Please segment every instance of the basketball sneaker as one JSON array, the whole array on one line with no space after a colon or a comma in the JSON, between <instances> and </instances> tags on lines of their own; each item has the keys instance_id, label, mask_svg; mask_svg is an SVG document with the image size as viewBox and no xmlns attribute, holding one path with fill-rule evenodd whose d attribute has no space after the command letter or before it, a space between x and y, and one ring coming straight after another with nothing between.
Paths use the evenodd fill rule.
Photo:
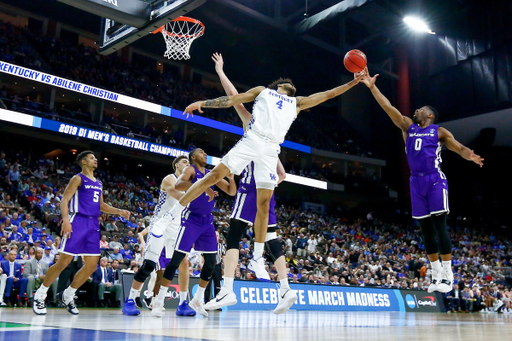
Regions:
<instances>
[{"instance_id":1,"label":"basketball sneaker","mask_svg":"<svg viewBox=\"0 0 512 341\"><path fill-rule=\"evenodd\" d=\"M208 310L216 310L223 307L233 305L237 303L237 299L235 294L233 291L226 288L222 287L219 293L217 294L215 298L210 300L206 305L205 303L205 309Z\"/></svg>"},{"instance_id":2,"label":"basketball sneaker","mask_svg":"<svg viewBox=\"0 0 512 341\"><path fill-rule=\"evenodd\" d=\"M74 315L78 315L79 313L79 311L76 306L74 300L76 296L72 297L70 301L69 302L65 302L64 299L64 292L62 292L57 294L57 302L59 302L66 307L67 311L72 314Z\"/></svg>"},{"instance_id":3,"label":"basketball sneaker","mask_svg":"<svg viewBox=\"0 0 512 341\"><path fill-rule=\"evenodd\" d=\"M263 257L261 257L256 260L253 257L250 262L247 268L250 271L255 274L255 275L259 281L268 282L270 282L270 278L268 273L265 268L265 261Z\"/></svg>"},{"instance_id":4,"label":"basketball sneaker","mask_svg":"<svg viewBox=\"0 0 512 341\"><path fill-rule=\"evenodd\" d=\"M150 310L152 309L151 306L153 297L145 297L143 300L146 307Z\"/></svg>"},{"instance_id":5,"label":"basketball sneaker","mask_svg":"<svg viewBox=\"0 0 512 341\"><path fill-rule=\"evenodd\" d=\"M193 298L188 306L192 309L197 313L205 317L209 316L208 315L208 311L207 313L204 307L205 306L204 302L201 301L195 298Z\"/></svg>"},{"instance_id":6,"label":"basketball sneaker","mask_svg":"<svg viewBox=\"0 0 512 341\"><path fill-rule=\"evenodd\" d=\"M37 315L46 315L47 312L45 304L46 295L38 294L37 290L34 295L33 306L33 312Z\"/></svg>"},{"instance_id":7,"label":"basketball sneaker","mask_svg":"<svg viewBox=\"0 0 512 341\"><path fill-rule=\"evenodd\" d=\"M431 270L432 272L431 279L432 279L431 283L428 289L428 292L431 293L438 290L438 287L441 282L442 276L441 271L437 271L433 269Z\"/></svg>"},{"instance_id":8,"label":"basketball sneaker","mask_svg":"<svg viewBox=\"0 0 512 341\"><path fill-rule=\"evenodd\" d=\"M290 308L297 300L298 299L297 295L297 291L289 288L281 288L279 292L279 302L277 306L273 312L275 314L281 314L287 312Z\"/></svg>"},{"instance_id":9,"label":"basketball sneaker","mask_svg":"<svg viewBox=\"0 0 512 341\"><path fill-rule=\"evenodd\" d=\"M178 305L176 312L176 316L195 316L196 314L196 313L193 309L189 307L188 303L186 300L180 305Z\"/></svg>"},{"instance_id":10,"label":"basketball sneaker","mask_svg":"<svg viewBox=\"0 0 512 341\"><path fill-rule=\"evenodd\" d=\"M443 270L441 274L441 280L439 284L438 285L437 291L441 292L442 293L446 293L450 292L453 288L454 275L450 268L447 270Z\"/></svg>"},{"instance_id":11,"label":"basketball sneaker","mask_svg":"<svg viewBox=\"0 0 512 341\"><path fill-rule=\"evenodd\" d=\"M134 300L132 299L127 298L124 304L122 309L122 313L129 316L137 316L141 313L140 312L137 308Z\"/></svg>"},{"instance_id":12,"label":"basketball sneaker","mask_svg":"<svg viewBox=\"0 0 512 341\"><path fill-rule=\"evenodd\" d=\"M164 315L164 311L163 304L159 304L153 303L152 306L151 315L155 317L161 317Z\"/></svg>"}]
</instances>

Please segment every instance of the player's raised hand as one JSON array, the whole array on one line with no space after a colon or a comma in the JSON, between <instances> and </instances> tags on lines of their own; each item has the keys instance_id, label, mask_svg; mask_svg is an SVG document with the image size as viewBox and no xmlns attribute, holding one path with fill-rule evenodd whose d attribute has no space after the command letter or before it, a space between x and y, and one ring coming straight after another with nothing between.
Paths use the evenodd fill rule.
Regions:
<instances>
[{"instance_id":1,"label":"player's raised hand","mask_svg":"<svg viewBox=\"0 0 512 341\"><path fill-rule=\"evenodd\" d=\"M483 163L484 159L478 155L475 154L473 150L471 150L471 152L470 156L471 160L477 164L481 167L483 166Z\"/></svg>"},{"instance_id":2,"label":"player's raised hand","mask_svg":"<svg viewBox=\"0 0 512 341\"><path fill-rule=\"evenodd\" d=\"M72 230L72 226L68 219L67 221L63 221L60 234L63 237L68 238L71 236Z\"/></svg>"},{"instance_id":3,"label":"player's raised hand","mask_svg":"<svg viewBox=\"0 0 512 341\"><path fill-rule=\"evenodd\" d=\"M211 58L215 63L215 69L217 73L222 73L223 71L223 66L224 64L222 56L220 53L215 52Z\"/></svg>"},{"instance_id":4,"label":"player's raised hand","mask_svg":"<svg viewBox=\"0 0 512 341\"><path fill-rule=\"evenodd\" d=\"M203 113L202 109L201 111L201 106L203 102L204 101L198 101L196 102L195 102L186 107L184 112L182 113L187 115L186 119L187 118L189 117L189 113L193 118L193 112L194 110L198 110L201 113Z\"/></svg>"},{"instance_id":5,"label":"player's raised hand","mask_svg":"<svg viewBox=\"0 0 512 341\"><path fill-rule=\"evenodd\" d=\"M361 71L362 72L356 73L354 73L354 78L353 83L354 81L357 85L368 73L368 69L366 68Z\"/></svg>"},{"instance_id":6,"label":"player's raised hand","mask_svg":"<svg viewBox=\"0 0 512 341\"><path fill-rule=\"evenodd\" d=\"M360 81L366 85L367 87L371 89L375 84L376 80L379 75L380 74L377 74L372 77L370 75L367 68L364 68L366 69L362 72L366 71L364 75Z\"/></svg>"},{"instance_id":7,"label":"player's raised hand","mask_svg":"<svg viewBox=\"0 0 512 341\"><path fill-rule=\"evenodd\" d=\"M121 210L121 211L120 215L127 220L129 220L131 213L129 211L125 210Z\"/></svg>"}]
</instances>

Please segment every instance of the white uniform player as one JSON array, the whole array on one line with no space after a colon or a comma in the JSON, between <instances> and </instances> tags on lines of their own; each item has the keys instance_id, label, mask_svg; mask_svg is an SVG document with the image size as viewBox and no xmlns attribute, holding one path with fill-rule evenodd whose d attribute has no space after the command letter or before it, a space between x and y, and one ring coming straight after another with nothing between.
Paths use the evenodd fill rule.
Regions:
<instances>
[{"instance_id":1,"label":"white uniform player","mask_svg":"<svg viewBox=\"0 0 512 341\"><path fill-rule=\"evenodd\" d=\"M351 82L327 91L318 93L305 97L294 97L296 89L291 80L287 79L280 79L272 83L268 88L258 87L251 89L245 93L192 103L184 111L187 115L198 109L200 113L202 108L224 108L255 101L250 125L244 136L235 146L207 176L200 181L193 184L175 206L170 210L171 219L179 219L181 213L186 205L231 173L240 174L252 160L255 165L254 175L257 191L257 212L254 224L255 238L253 258L249 265L249 269L255 273L257 278L263 280L269 280L263 257L264 244L268 228L269 208L269 203L278 180L276 172L278 155L280 150L279 144L282 143L291 125L300 111L317 105L342 94L357 84L366 73L362 72Z\"/></svg>"}]
</instances>

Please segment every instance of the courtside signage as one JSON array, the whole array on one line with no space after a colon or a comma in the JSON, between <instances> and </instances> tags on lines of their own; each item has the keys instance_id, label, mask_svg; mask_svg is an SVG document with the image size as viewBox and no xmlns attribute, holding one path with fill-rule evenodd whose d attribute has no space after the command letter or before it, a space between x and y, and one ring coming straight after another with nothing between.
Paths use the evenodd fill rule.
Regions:
<instances>
[{"instance_id":1,"label":"courtside signage","mask_svg":"<svg viewBox=\"0 0 512 341\"><path fill-rule=\"evenodd\" d=\"M243 135L243 129L239 127L217 121L196 115L187 117L181 111L153 103L84 84L42 72L0 61L0 72L35 81L41 83L57 87L90 96L126 105L132 107L142 109L154 113L163 115L197 124L238 135ZM281 146L307 153L311 153L311 148L312 147L285 140Z\"/></svg>"},{"instance_id":2,"label":"courtside signage","mask_svg":"<svg viewBox=\"0 0 512 341\"><path fill-rule=\"evenodd\" d=\"M405 311L403 299L398 290L394 290L374 288L365 288L345 286L320 285L306 284L290 284L291 288L298 291L298 299L295 304L290 308L293 310L319 310L342 311ZM252 281L235 281L233 287L238 300L237 304L229 307L228 309L237 310L272 310L277 306L279 291L278 284Z\"/></svg>"},{"instance_id":3,"label":"courtside signage","mask_svg":"<svg viewBox=\"0 0 512 341\"><path fill-rule=\"evenodd\" d=\"M51 120L9 110L0 109L0 121L10 122L17 124L46 130L76 137L79 137L120 146L136 150L149 152L162 155L174 157L182 155L189 155L188 151L183 150L136 139L109 133L61 122ZM284 181L321 189L327 190L327 182L301 177L288 173ZM207 164L215 166L220 162L220 158L213 156L207 156Z\"/></svg>"}]
</instances>

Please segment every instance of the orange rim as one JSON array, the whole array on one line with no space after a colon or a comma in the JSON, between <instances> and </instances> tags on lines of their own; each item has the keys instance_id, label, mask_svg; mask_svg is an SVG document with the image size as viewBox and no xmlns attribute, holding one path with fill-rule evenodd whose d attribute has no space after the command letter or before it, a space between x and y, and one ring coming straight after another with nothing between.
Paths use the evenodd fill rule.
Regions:
<instances>
[{"instance_id":1,"label":"orange rim","mask_svg":"<svg viewBox=\"0 0 512 341\"><path fill-rule=\"evenodd\" d=\"M200 35L204 32L205 28L204 24L198 20L189 17L181 16L177 18L171 21L171 22L176 21L186 21L195 24L199 24L202 26L202 30L195 34L190 36L186 35L181 35L167 32L168 36L188 37L186 38L192 37L196 37ZM165 25L163 25L163 26L159 28L151 33L156 34L165 30Z\"/></svg>"}]
</instances>

